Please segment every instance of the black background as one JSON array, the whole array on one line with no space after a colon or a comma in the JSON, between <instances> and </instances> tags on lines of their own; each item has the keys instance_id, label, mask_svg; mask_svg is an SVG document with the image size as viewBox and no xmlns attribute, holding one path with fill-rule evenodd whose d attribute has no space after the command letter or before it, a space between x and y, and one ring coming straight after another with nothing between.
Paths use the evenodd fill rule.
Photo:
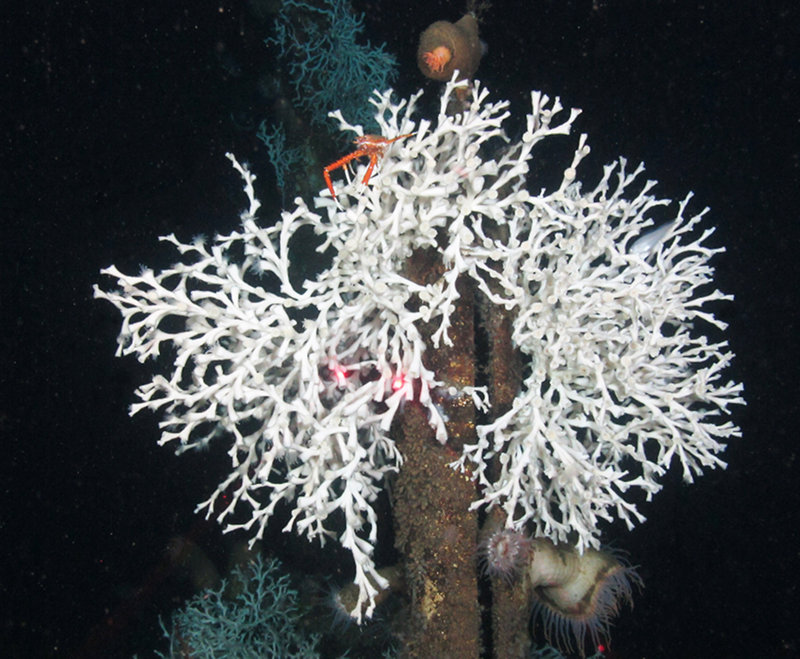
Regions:
<instances>
[{"instance_id":1,"label":"black background","mask_svg":"<svg viewBox=\"0 0 800 659\"><path fill-rule=\"evenodd\" d=\"M232 150L259 174L258 191L270 214L277 198L266 155L252 133L237 129L230 116L239 111L267 118L274 108L250 92L261 69L277 66L262 42L270 27L237 2L66 2L34 0L9 6L3 11L0 213L0 430L2 475L0 655L18 657L90 656L96 638L104 636L101 656L146 656L158 641L157 618L178 605L157 569L170 536L192 534L213 554L223 541L214 525L203 526L192 514L226 466L205 456L176 457L158 446L155 417L127 417L134 387L148 379L149 367L113 358L118 313L90 296L100 268L115 262L123 271L166 264L172 255L155 237L173 231L183 237L233 229L245 201L223 152ZM532 87L560 97L565 105L584 109L576 129L588 133L593 150L585 176L620 154L645 163L660 195L679 198L692 189L717 230L713 241L728 248L716 261L718 285L737 299L722 311L737 358L731 375L745 383L748 406L735 413L745 435L727 450L728 470L707 473L694 486L684 486L674 468L662 493L642 508L649 520L631 533L615 526L607 534L638 563L647 588L616 624L612 650L617 657L799 657L797 623L798 471L796 467L798 223L800 13L795 3L495 0L481 33L489 49L478 74L496 98L510 98L517 118L524 117ZM461 2L354 2L374 43L384 42L400 61L399 92L436 88L422 79L415 65L416 36L433 20L459 18ZM241 69L231 73L219 64L229 55ZM278 552L292 540L277 538Z\"/></svg>"}]
</instances>

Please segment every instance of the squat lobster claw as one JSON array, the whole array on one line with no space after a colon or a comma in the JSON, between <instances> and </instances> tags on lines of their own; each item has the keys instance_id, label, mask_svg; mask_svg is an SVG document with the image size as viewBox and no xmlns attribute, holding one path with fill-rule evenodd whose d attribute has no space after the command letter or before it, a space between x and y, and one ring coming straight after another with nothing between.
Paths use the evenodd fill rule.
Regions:
<instances>
[{"instance_id":1,"label":"squat lobster claw","mask_svg":"<svg viewBox=\"0 0 800 659\"><path fill-rule=\"evenodd\" d=\"M362 183L367 184L370 178L374 168L379 158L383 156L386 148L389 144L404 138L410 137L415 133L409 133L388 139L378 135L366 135L357 137L354 141L358 148L351 153L330 164L323 169L323 175L332 198L336 198L330 175L331 171L344 166L354 159L367 155L370 159L370 163L363 178Z\"/></svg>"}]
</instances>

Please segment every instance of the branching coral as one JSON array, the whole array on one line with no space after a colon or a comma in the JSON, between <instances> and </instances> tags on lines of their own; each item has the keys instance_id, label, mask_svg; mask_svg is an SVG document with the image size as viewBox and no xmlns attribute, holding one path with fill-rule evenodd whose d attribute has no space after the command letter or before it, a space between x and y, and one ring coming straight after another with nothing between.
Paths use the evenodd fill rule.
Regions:
<instances>
[{"instance_id":1,"label":"branching coral","mask_svg":"<svg viewBox=\"0 0 800 659\"><path fill-rule=\"evenodd\" d=\"M702 331L725 327L707 308L709 302L729 299L711 287L709 229L698 231L704 214L689 216L685 198L672 221L652 231L654 209L669 204L650 195L653 185L622 159L607 167L599 183L585 191L576 174L589 149L583 135L555 190L544 190L529 173L539 142L568 134L579 111L563 112L559 101L535 92L521 139L510 143L503 131L509 103L488 101L488 92L476 83L464 112L451 117L446 110L450 96L466 83L449 82L434 121L414 118L418 95L395 103L389 91L372 97L382 136L415 135L390 145L367 186L362 185L365 164L333 199L325 189L316 202L323 215L311 212L302 200L271 227L259 223L252 174L230 157L243 179L250 204L237 230L204 243L165 237L179 251L182 261L162 272L125 275L112 266L103 272L117 280L120 290L94 292L117 306L123 317L118 354L135 354L142 362L167 347L174 355L174 370L141 387L132 412L147 409L163 412L161 443L177 442L180 451L231 440L231 473L201 507L211 514L225 492L231 496L217 518L229 521L238 507L250 511L247 519L228 524L260 536L280 503L292 510L286 529L321 540L334 535L353 555L360 594L354 615L371 615L377 590L386 584L372 562L378 521L374 503L387 475L400 470L403 459L389 431L405 400L418 399L442 443L449 437L435 397L461 397L486 411L487 392L473 387L443 391L425 352L450 343L451 318L459 298L458 281L469 280L492 305L513 317L512 341L528 361L528 372L510 409L478 428L478 442L466 446L454 468L469 469L482 488L475 506L502 507L508 526L560 541L575 538L579 549L598 546L599 521L622 518L630 525L642 518L629 496L634 489L653 495L673 457L681 463L687 481L706 467L720 466L724 441L740 432L726 417L731 405L742 403L740 385L722 380L731 355L724 342L708 340ZM333 261L313 280L294 282L290 276L290 240L304 225L313 227ZM441 277L417 284L404 274L409 257L423 249L436 251L442 263ZM363 135L363 128L334 113L343 130Z\"/></svg>"}]
</instances>

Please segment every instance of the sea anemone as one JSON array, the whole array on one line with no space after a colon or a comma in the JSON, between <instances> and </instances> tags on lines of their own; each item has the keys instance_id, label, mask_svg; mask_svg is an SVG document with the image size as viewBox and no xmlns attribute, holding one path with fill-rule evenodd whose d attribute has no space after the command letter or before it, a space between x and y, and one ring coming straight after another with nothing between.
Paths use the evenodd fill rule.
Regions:
<instances>
[{"instance_id":1,"label":"sea anemone","mask_svg":"<svg viewBox=\"0 0 800 659\"><path fill-rule=\"evenodd\" d=\"M527 574L534 597L533 615L542 621L546 640L564 649L582 652L587 633L595 647L608 638L612 620L619 612L622 602L632 605L632 586L641 588L643 584L637 572L616 551L587 549L582 555L572 546L555 544L547 539L537 538L532 540Z\"/></svg>"},{"instance_id":2,"label":"sea anemone","mask_svg":"<svg viewBox=\"0 0 800 659\"><path fill-rule=\"evenodd\" d=\"M483 571L487 576L494 578L500 578L510 584L523 575L530 558L531 540L523 534L508 528L503 528L490 533L479 546L480 563Z\"/></svg>"},{"instance_id":3,"label":"sea anemone","mask_svg":"<svg viewBox=\"0 0 800 659\"><path fill-rule=\"evenodd\" d=\"M483 51L483 47L478 36L478 22L473 14L468 13L455 23L444 21L437 21L432 24L421 34L417 54L417 59L420 70L426 77L439 81L447 81L451 79L455 70L459 70L459 79L470 79L477 70Z\"/></svg>"}]
</instances>

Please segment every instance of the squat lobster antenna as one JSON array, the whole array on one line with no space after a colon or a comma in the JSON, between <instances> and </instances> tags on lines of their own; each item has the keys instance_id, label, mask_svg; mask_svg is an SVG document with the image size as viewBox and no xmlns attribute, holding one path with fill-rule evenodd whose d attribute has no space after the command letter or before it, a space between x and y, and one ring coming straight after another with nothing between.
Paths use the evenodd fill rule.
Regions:
<instances>
[{"instance_id":1,"label":"squat lobster antenna","mask_svg":"<svg viewBox=\"0 0 800 659\"><path fill-rule=\"evenodd\" d=\"M387 146L394 142L414 135L414 133L409 133L388 139L378 135L366 135L357 137L354 141L358 148L351 153L328 165L323 170L323 175L329 190L333 199L337 199L330 176L330 172L340 167L344 166L354 159L364 156L370 157L370 162L365 174L362 183L366 185L370 178L378 159L382 157Z\"/></svg>"}]
</instances>

